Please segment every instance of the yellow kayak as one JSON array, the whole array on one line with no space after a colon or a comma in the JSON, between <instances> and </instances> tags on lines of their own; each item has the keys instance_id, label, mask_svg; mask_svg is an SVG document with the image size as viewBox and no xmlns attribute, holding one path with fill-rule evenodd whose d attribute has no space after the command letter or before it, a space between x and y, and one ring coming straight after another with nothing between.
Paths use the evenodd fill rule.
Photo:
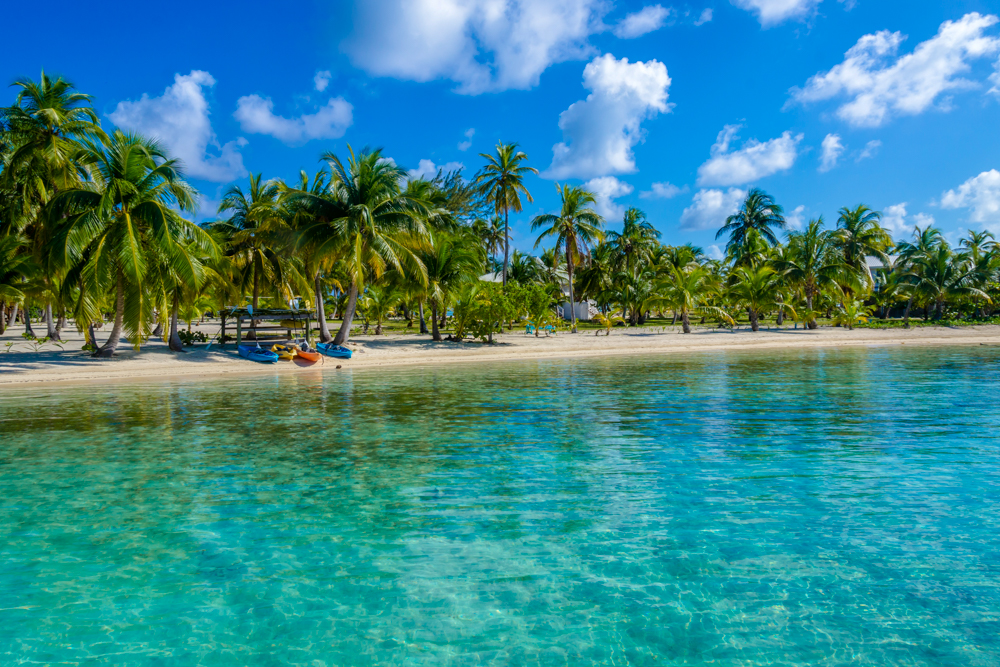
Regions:
<instances>
[{"instance_id":1,"label":"yellow kayak","mask_svg":"<svg viewBox=\"0 0 1000 667\"><path fill-rule=\"evenodd\" d=\"M270 350L278 355L279 360L292 360L297 352L293 347L282 344L274 344Z\"/></svg>"}]
</instances>

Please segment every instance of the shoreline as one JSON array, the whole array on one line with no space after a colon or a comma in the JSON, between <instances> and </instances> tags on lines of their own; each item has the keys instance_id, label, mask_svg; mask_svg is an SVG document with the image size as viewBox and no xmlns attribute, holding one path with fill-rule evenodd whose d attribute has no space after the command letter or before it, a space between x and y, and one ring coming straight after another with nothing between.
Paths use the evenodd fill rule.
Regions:
<instances>
[{"instance_id":1,"label":"shoreline","mask_svg":"<svg viewBox=\"0 0 1000 667\"><path fill-rule=\"evenodd\" d=\"M355 353L351 360L324 358L324 363L302 364L292 361L267 366L239 358L234 348L193 349L184 356L172 352L160 341L149 341L138 354L126 345L113 360L96 360L79 350L83 338L74 331L66 335L65 350L53 349L0 351L0 392L5 389L151 380L188 380L223 379L227 376L275 376L290 373L319 373L424 366L529 360L608 358L643 355L668 355L689 352L813 349L854 347L1000 345L1000 325L960 327L922 327L911 329L858 329L824 328L812 331L786 328L769 330L725 332L699 329L690 334L636 330L616 330L611 336L561 333L551 337L535 337L516 332L502 334L492 347L478 342L433 342L425 335L360 336L349 342ZM9 332L2 339L17 341Z\"/></svg>"}]
</instances>

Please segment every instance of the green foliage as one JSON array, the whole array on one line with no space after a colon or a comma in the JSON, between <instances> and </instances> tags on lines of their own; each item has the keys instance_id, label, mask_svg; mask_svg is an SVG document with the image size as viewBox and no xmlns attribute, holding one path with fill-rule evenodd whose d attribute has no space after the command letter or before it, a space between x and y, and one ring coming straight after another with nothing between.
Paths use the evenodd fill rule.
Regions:
<instances>
[{"instance_id":1,"label":"green foliage","mask_svg":"<svg viewBox=\"0 0 1000 667\"><path fill-rule=\"evenodd\" d=\"M517 317L518 309L508 293L500 283L480 283L475 290L471 290L455 305L456 337L461 338L467 332L473 337L485 342L492 343L494 334L501 332L504 323Z\"/></svg>"},{"instance_id":2,"label":"green foliage","mask_svg":"<svg viewBox=\"0 0 1000 667\"><path fill-rule=\"evenodd\" d=\"M184 346L191 346L197 342L207 342L208 338L204 332L198 331L192 331L178 330L178 335Z\"/></svg>"}]
</instances>

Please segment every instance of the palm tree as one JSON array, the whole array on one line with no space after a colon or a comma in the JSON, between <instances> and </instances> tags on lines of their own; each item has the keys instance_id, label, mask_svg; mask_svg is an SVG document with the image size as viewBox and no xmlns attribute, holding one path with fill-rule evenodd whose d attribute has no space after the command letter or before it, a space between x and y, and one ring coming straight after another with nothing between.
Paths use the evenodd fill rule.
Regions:
<instances>
[{"instance_id":1,"label":"palm tree","mask_svg":"<svg viewBox=\"0 0 1000 667\"><path fill-rule=\"evenodd\" d=\"M33 276L36 268L29 255L23 251L24 239L14 234L0 236L0 335L4 332L8 324L6 320L6 303L20 304L25 300L24 282ZM13 325L17 310L13 310L9 324Z\"/></svg>"},{"instance_id":2,"label":"palm tree","mask_svg":"<svg viewBox=\"0 0 1000 667\"><path fill-rule=\"evenodd\" d=\"M996 251L998 246L994 236L991 232L986 230L978 232L974 230L969 230L966 237L961 239L960 243L963 253L969 257L973 262L979 262L983 256Z\"/></svg>"},{"instance_id":3,"label":"palm tree","mask_svg":"<svg viewBox=\"0 0 1000 667\"><path fill-rule=\"evenodd\" d=\"M87 141L82 159L94 172L94 181L59 192L50 205L52 219L61 221L53 240L53 253L63 262L74 265L66 280L75 285L78 278L92 292L100 292L108 285L115 293L115 320L107 342L94 355L108 357L115 353L124 327L128 332L136 349L147 336L152 314L152 301L146 281L156 252L180 279L189 284L197 284L196 271L184 249L184 243L196 243L202 253L211 254L216 246L205 231L176 212L194 210L194 190L183 180L183 173L177 161L170 158L156 141L116 130L104 148Z\"/></svg>"},{"instance_id":4,"label":"palm tree","mask_svg":"<svg viewBox=\"0 0 1000 667\"><path fill-rule=\"evenodd\" d=\"M325 153L322 159L328 163L331 179L328 191L321 195L301 194L313 208L314 222L306 236L315 239L320 254L338 254L349 282L348 297L340 329L333 340L338 346L348 340L356 309L358 295L370 279L378 279L390 267L400 270L408 269L422 283L426 283L426 270L413 251L426 243L428 233L424 221L431 212L426 203L411 198L400 191L400 182L405 178L405 171L383 157L380 149L362 151L357 155L348 145L349 157L346 164L334 153Z\"/></svg>"},{"instance_id":5,"label":"palm tree","mask_svg":"<svg viewBox=\"0 0 1000 667\"><path fill-rule=\"evenodd\" d=\"M757 332L759 328L759 319L762 313L774 310L788 310L794 317L794 310L789 304L785 303L782 294L783 286L775 269L768 266L761 266L756 268L744 267L736 267L730 277L732 284L729 290L729 298L748 310L749 317L752 331Z\"/></svg>"},{"instance_id":6,"label":"palm tree","mask_svg":"<svg viewBox=\"0 0 1000 667\"><path fill-rule=\"evenodd\" d=\"M655 288L655 295L647 301L646 307L667 307L679 313L684 334L691 333L690 320L691 314L696 312L715 315L723 321L732 321L724 310L709 303L710 298L718 294L719 286L715 276L708 268L693 263L680 267L670 266L668 275L659 280Z\"/></svg>"},{"instance_id":7,"label":"palm tree","mask_svg":"<svg viewBox=\"0 0 1000 667\"><path fill-rule=\"evenodd\" d=\"M912 237L913 242L900 242L896 247L898 255L894 270L898 275L902 290L907 292L908 296L907 304L904 311L904 326L909 328L909 314L916 294L913 289L914 285L919 279L920 265L916 262L917 258L928 255L944 242L944 237L938 229L929 225L924 228L915 227Z\"/></svg>"},{"instance_id":8,"label":"palm tree","mask_svg":"<svg viewBox=\"0 0 1000 667\"><path fill-rule=\"evenodd\" d=\"M929 303L933 303L935 307L935 320L941 319L947 301L959 298L978 298L990 303L990 297L976 285L978 277L973 265L960 256L955 256L946 242L942 242L929 252L916 257L913 263L915 270L910 274L914 282L914 291Z\"/></svg>"},{"instance_id":9,"label":"palm tree","mask_svg":"<svg viewBox=\"0 0 1000 667\"><path fill-rule=\"evenodd\" d=\"M532 221L532 231L543 229L535 244L536 249L545 238L552 236L556 239L555 249L563 248L566 256L572 327L572 332L577 333L576 307L573 282L574 261L588 253L589 246L602 240L603 234L600 228L604 219L589 206L596 203L595 195L579 186L562 185L555 184L561 195L562 203L559 215L545 214L535 217Z\"/></svg>"},{"instance_id":10,"label":"palm tree","mask_svg":"<svg viewBox=\"0 0 1000 667\"><path fill-rule=\"evenodd\" d=\"M637 208L631 207L625 211L623 218L623 229L621 233L611 231L607 235L607 241L613 250L616 262L620 270L634 271L639 264L646 264L650 263L652 251L657 247L660 234L647 220L645 214Z\"/></svg>"},{"instance_id":11,"label":"palm tree","mask_svg":"<svg viewBox=\"0 0 1000 667\"><path fill-rule=\"evenodd\" d=\"M218 206L218 214L230 213L228 219L212 223L211 228L224 242L227 255L232 258L239 273L239 281L242 289L251 288L251 307L257 312L262 289L279 287L285 281L289 265L287 253L290 229L280 203L281 187L277 181L263 181L260 173L250 175L249 189L245 191L238 185L230 186ZM252 318L249 339L256 336L256 320Z\"/></svg>"},{"instance_id":12,"label":"palm tree","mask_svg":"<svg viewBox=\"0 0 1000 667\"><path fill-rule=\"evenodd\" d=\"M844 267L841 257L834 246L831 232L823 229L824 224L821 216L818 220L811 220L803 232L791 232L788 237L787 251L773 262L774 267L786 280L799 287L806 303L806 311L813 311L813 299L820 291L836 284L836 279ZM808 328L815 330L818 326L814 318L807 323Z\"/></svg>"},{"instance_id":13,"label":"palm tree","mask_svg":"<svg viewBox=\"0 0 1000 667\"><path fill-rule=\"evenodd\" d=\"M729 237L726 248L727 254L739 253L754 231L768 244L772 246L777 245L778 241L775 230L785 229L782 207L775 203L774 199L759 188L754 188L749 191L737 213L729 216L716 235L717 240L728 233Z\"/></svg>"},{"instance_id":14,"label":"palm tree","mask_svg":"<svg viewBox=\"0 0 1000 667\"><path fill-rule=\"evenodd\" d=\"M844 263L860 282L868 288L872 287L872 279L867 263L867 256L874 256L887 265L891 262L886 251L894 244L888 232L880 226L881 213L874 211L862 204L853 209L843 208L839 211L838 228L833 241L842 254ZM852 297L854 290L850 285L844 285L844 291L848 298Z\"/></svg>"},{"instance_id":15,"label":"palm tree","mask_svg":"<svg viewBox=\"0 0 1000 667\"><path fill-rule=\"evenodd\" d=\"M497 215L503 214L504 218L503 242L504 248L503 283L506 286L509 261L509 211L522 212L521 194L530 204L533 200L523 181L528 173L539 173L535 168L524 166L528 156L518 149L518 145L498 143L496 147L496 154L492 155L483 153L479 155L487 160L487 166L474 178L474 183L478 185L482 194L491 202Z\"/></svg>"},{"instance_id":16,"label":"palm tree","mask_svg":"<svg viewBox=\"0 0 1000 667\"><path fill-rule=\"evenodd\" d=\"M368 318L376 322L375 335L383 335L382 324L389 316L395 306L399 304L401 296L398 291L388 286L375 284L368 286L361 302L361 307Z\"/></svg>"},{"instance_id":17,"label":"palm tree","mask_svg":"<svg viewBox=\"0 0 1000 667\"><path fill-rule=\"evenodd\" d=\"M438 313L444 312L450 293L464 283L476 280L482 269L481 256L475 247L466 242L466 239L445 233L439 233L431 236L430 243L417 251L417 257L426 269L426 297L431 305L432 317L432 340L437 341L442 340L439 329Z\"/></svg>"}]
</instances>

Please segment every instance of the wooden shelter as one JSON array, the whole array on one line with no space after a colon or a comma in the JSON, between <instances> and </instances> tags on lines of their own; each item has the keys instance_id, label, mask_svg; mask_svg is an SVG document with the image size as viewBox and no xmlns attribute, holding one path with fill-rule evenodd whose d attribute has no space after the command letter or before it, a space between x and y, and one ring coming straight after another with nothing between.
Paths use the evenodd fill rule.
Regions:
<instances>
[{"instance_id":1,"label":"wooden shelter","mask_svg":"<svg viewBox=\"0 0 1000 667\"><path fill-rule=\"evenodd\" d=\"M254 309L252 315L247 307L221 309L219 313L222 327L221 336L224 345L226 338L227 320L235 320L236 332L236 345L240 344L246 330L252 329L257 335L257 340L260 340L259 332L271 332L282 331L286 332L286 336L274 336L273 339L292 339L294 331L303 330L303 336L308 342L310 338L310 322L316 319L315 311L303 310L268 309Z\"/></svg>"}]
</instances>

